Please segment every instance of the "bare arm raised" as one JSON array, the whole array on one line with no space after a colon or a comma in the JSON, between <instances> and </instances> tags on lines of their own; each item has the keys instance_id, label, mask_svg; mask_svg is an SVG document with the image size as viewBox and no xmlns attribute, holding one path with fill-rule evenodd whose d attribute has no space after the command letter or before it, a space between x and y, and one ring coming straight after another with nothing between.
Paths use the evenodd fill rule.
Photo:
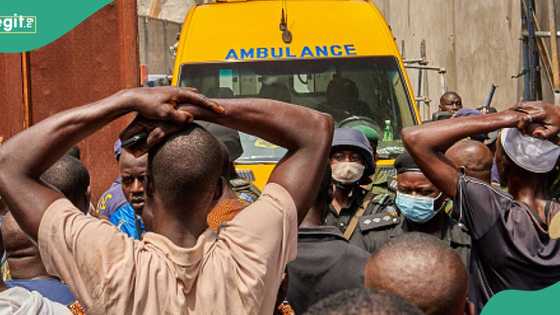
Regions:
<instances>
[{"instance_id":1,"label":"bare arm raised","mask_svg":"<svg viewBox=\"0 0 560 315\"><path fill-rule=\"evenodd\" d=\"M406 148L416 161L419 166L430 181L449 197L454 197L457 191L458 173L454 166L447 160L443 154L448 148L456 142L466 137L482 133L486 133L502 128L525 127L526 123L530 118L528 115L519 111L507 110L499 113L472 117L457 118L433 122L420 126L407 128L402 131L402 138Z\"/></svg>"},{"instance_id":2,"label":"bare arm raised","mask_svg":"<svg viewBox=\"0 0 560 315\"><path fill-rule=\"evenodd\" d=\"M268 181L282 186L290 193L298 210L298 222L302 221L316 196L320 181L324 173L331 144L334 122L329 115L304 107L266 99L214 99L214 101L224 108L224 113L219 115L199 107L193 108L189 106L188 110L197 119L213 122L251 134L288 149L286 156L278 164Z\"/></svg>"},{"instance_id":3,"label":"bare arm raised","mask_svg":"<svg viewBox=\"0 0 560 315\"><path fill-rule=\"evenodd\" d=\"M0 146L0 193L4 198L14 217L23 230L36 240L40 222L44 212L50 204L62 195L43 184L39 179L42 173L63 155L70 147L117 118L132 111L138 111L141 115L155 119L165 120L178 124L189 123L192 119L192 115L185 111L177 110L175 105L179 103L193 104L210 108L216 111L222 111L216 104L187 88L180 89L167 87L167 88L134 89L121 91L100 101L58 113L19 133Z\"/></svg>"}]
</instances>

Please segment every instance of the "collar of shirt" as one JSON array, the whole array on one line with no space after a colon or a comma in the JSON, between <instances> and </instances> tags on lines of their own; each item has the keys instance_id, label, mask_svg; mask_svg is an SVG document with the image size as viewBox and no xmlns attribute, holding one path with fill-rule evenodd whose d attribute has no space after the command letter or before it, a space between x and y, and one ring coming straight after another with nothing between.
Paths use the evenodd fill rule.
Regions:
<instances>
[{"instance_id":1,"label":"collar of shirt","mask_svg":"<svg viewBox=\"0 0 560 315\"><path fill-rule=\"evenodd\" d=\"M338 213L336 209L332 206L332 204L329 205L329 212L335 216L337 218L341 216L348 215L353 216L354 213L358 208L361 204L366 193L366 192L363 188L359 187L357 187L353 192L351 198L352 198L351 202L349 206L341 209L340 213Z\"/></svg>"},{"instance_id":2,"label":"collar of shirt","mask_svg":"<svg viewBox=\"0 0 560 315\"><path fill-rule=\"evenodd\" d=\"M438 216L440 221L441 227L433 236L438 237L439 239L460 245L464 245L465 246L470 245L470 238L464 228L446 214L442 213L442 215ZM393 238L403 233L416 231L413 223L409 221L400 213L401 221L397 227L390 232L390 237Z\"/></svg>"},{"instance_id":3,"label":"collar of shirt","mask_svg":"<svg viewBox=\"0 0 560 315\"><path fill-rule=\"evenodd\" d=\"M190 248L184 248L176 245L165 236L155 233L148 232L143 235L142 241L147 247L151 247L161 255L170 260L176 268L176 275L183 283L188 292L192 286L197 277L199 269L205 253L216 238L216 234L212 230L208 229L199 236L195 245Z\"/></svg>"}]
</instances>

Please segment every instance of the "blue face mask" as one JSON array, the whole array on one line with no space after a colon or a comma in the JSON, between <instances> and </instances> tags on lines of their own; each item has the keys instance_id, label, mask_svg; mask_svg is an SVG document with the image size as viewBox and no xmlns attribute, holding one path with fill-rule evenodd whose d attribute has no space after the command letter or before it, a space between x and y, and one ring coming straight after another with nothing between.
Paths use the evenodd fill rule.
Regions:
<instances>
[{"instance_id":1,"label":"blue face mask","mask_svg":"<svg viewBox=\"0 0 560 315\"><path fill-rule=\"evenodd\" d=\"M439 199L442 194L440 193L436 198L421 196L415 196L408 194L397 192L395 203L398 208L405 217L410 220L417 223L424 223L428 221L434 217L439 211L441 207L436 210L434 205L436 200Z\"/></svg>"}]
</instances>

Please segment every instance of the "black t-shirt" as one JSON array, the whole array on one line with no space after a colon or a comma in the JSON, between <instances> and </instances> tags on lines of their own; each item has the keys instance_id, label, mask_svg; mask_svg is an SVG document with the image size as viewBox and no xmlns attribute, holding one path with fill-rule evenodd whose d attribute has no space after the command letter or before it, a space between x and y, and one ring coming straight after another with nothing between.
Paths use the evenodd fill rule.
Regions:
<instances>
[{"instance_id":1,"label":"black t-shirt","mask_svg":"<svg viewBox=\"0 0 560 315\"><path fill-rule=\"evenodd\" d=\"M336 292L347 289L363 287L363 273L365 265L369 256L368 252L349 244L337 228L330 226L320 226L309 228L300 228L298 235L298 251L296 259L287 265L288 275L288 290L287 299L293 308L296 314L303 314L307 308L322 299Z\"/></svg>"},{"instance_id":2,"label":"black t-shirt","mask_svg":"<svg viewBox=\"0 0 560 315\"><path fill-rule=\"evenodd\" d=\"M458 191L455 201L454 216L470 230L472 244L469 277L469 298L474 303L479 311L495 293L507 289L538 290L560 281L560 241L550 239L545 224L532 211L527 205L513 200L512 196L476 179L461 175L458 182Z\"/></svg>"}]
</instances>

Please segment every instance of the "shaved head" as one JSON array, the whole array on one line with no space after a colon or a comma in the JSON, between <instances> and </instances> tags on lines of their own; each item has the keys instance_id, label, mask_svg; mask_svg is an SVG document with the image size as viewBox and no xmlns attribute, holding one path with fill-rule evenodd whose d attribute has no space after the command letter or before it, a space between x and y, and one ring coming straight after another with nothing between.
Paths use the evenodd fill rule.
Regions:
<instances>
[{"instance_id":1,"label":"shaved head","mask_svg":"<svg viewBox=\"0 0 560 315\"><path fill-rule=\"evenodd\" d=\"M224 153L218 140L199 125L194 124L187 129L174 134L149 152L148 171L151 177L152 192L148 191L148 197L153 193L167 209L180 211L194 205L198 205L205 202L209 202L219 186L220 178L224 165Z\"/></svg>"},{"instance_id":2,"label":"shaved head","mask_svg":"<svg viewBox=\"0 0 560 315\"><path fill-rule=\"evenodd\" d=\"M389 242L370 257L365 269L365 287L386 290L402 297L416 305L428 315L448 315L463 314L467 295L467 275L463 264L458 254L437 238L425 233L411 232L403 235Z\"/></svg>"},{"instance_id":3,"label":"shaved head","mask_svg":"<svg viewBox=\"0 0 560 315\"><path fill-rule=\"evenodd\" d=\"M493 155L490 149L485 145L477 141L466 139L456 143L446 151L445 155L454 165L458 169L464 167L466 175L477 178L485 182L490 183L491 179L491 170L493 162Z\"/></svg>"},{"instance_id":4,"label":"shaved head","mask_svg":"<svg viewBox=\"0 0 560 315\"><path fill-rule=\"evenodd\" d=\"M305 315L419 315L423 313L415 306L411 304L399 296L386 292L363 288L344 290L327 297L309 308Z\"/></svg>"},{"instance_id":5,"label":"shaved head","mask_svg":"<svg viewBox=\"0 0 560 315\"><path fill-rule=\"evenodd\" d=\"M53 186L57 189L80 210L86 214L89 209L89 198L90 176L88 171L81 161L69 155L65 155L42 174L41 180Z\"/></svg>"}]
</instances>

